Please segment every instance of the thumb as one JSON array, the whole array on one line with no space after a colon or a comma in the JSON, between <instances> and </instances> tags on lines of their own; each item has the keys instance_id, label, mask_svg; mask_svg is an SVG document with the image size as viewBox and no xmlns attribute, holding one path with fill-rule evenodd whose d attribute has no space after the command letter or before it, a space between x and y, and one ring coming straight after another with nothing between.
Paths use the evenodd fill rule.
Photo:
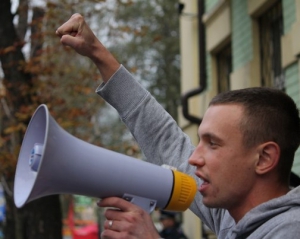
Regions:
<instances>
[{"instance_id":1,"label":"thumb","mask_svg":"<svg viewBox=\"0 0 300 239\"><path fill-rule=\"evenodd\" d=\"M62 39L60 40L63 45L73 47L71 48L76 49L77 44L78 46L78 41L80 41L79 39L73 36L69 35L64 35L60 38Z\"/></svg>"}]
</instances>

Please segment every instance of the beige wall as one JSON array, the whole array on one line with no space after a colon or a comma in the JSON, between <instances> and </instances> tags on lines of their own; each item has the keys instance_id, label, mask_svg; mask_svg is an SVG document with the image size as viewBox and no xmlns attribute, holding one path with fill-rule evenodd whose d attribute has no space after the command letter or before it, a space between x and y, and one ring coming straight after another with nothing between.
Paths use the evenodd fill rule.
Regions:
<instances>
[{"instance_id":1,"label":"beige wall","mask_svg":"<svg viewBox=\"0 0 300 239\"><path fill-rule=\"evenodd\" d=\"M298 57L300 53L300 40L299 42L300 36L300 0L295 0L296 6L296 20L293 24L290 31L282 37L281 41L282 47L281 51L282 57L282 67L285 68L294 63L298 60Z\"/></svg>"},{"instance_id":2,"label":"beige wall","mask_svg":"<svg viewBox=\"0 0 300 239\"><path fill-rule=\"evenodd\" d=\"M181 34L180 38L181 58L181 90L182 94L188 91L197 87L199 83L198 52L198 32L197 9L197 0L183 0L181 1L185 6L183 12L180 18L180 30ZM192 239L195 238L201 238L202 232L201 223L200 219L196 216L188 209L183 216L183 229L187 236ZM188 124L190 123L182 117L182 115L180 111L179 124L182 128L191 138L194 144L197 144L197 126ZM190 102L191 112L200 113L198 109L200 103L199 99L192 99L192 102Z\"/></svg>"}]
</instances>

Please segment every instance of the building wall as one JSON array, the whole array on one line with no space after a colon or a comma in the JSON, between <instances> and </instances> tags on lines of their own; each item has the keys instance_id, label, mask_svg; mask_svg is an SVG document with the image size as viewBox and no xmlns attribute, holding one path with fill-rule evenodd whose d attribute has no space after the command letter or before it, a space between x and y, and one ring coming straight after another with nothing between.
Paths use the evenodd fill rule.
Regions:
<instances>
[{"instance_id":1,"label":"building wall","mask_svg":"<svg viewBox=\"0 0 300 239\"><path fill-rule=\"evenodd\" d=\"M205 0L205 9L207 13L209 11L216 6L218 4L219 0Z\"/></svg>"},{"instance_id":2,"label":"building wall","mask_svg":"<svg viewBox=\"0 0 300 239\"><path fill-rule=\"evenodd\" d=\"M206 64L207 86L204 92L192 98L189 102L190 113L201 118L204 114L208 104L212 97L218 93L217 88L217 72L216 55L226 44L231 43L232 53L232 72L230 76L230 81L231 89L236 89L261 85L260 64L260 49L258 19L266 10L274 4L276 0L205 0L205 13L202 19L206 29ZM300 64L299 58L300 52L300 0L282 0L283 26L283 30L284 34L281 38L281 59L285 77L285 85L286 93L292 97L300 108L300 74L299 70ZM182 94L199 87L198 28L197 17L181 15L181 49L182 71L181 75L182 87ZM198 142L197 133L197 125L190 123L181 116L179 120L179 124L186 133L191 137L195 145ZM184 13L197 13L197 0L181 0L185 5ZM300 149L296 153L293 171L300 176ZM202 238L193 236L190 238Z\"/></svg>"},{"instance_id":3,"label":"building wall","mask_svg":"<svg viewBox=\"0 0 300 239\"><path fill-rule=\"evenodd\" d=\"M296 56L299 54L299 45L300 40L299 29L298 30L300 17L299 18L300 6L300 0L283 0L282 3L283 7L283 11L284 35L282 39L282 43L283 45L282 50L282 54L284 59L283 64L284 71L285 73L286 93L290 95L294 100L297 104L300 108L300 101L299 96L300 92L299 89L300 85L299 72L299 61ZM299 148L296 154L293 168L293 172L294 172L300 175L300 152Z\"/></svg>"},{"instance_id":4,"label":"building wall","mask_svg":"<svg viewBox=\"0 0 300 239\"><path fill-rule=\"evenodd\" d=\"M199 67L198 48L198 31L197 8L197 0L181 0L180 2L184 4L184 8L180 18L180 27L181 37L180 41L181 57L182 58L181 65L181 90L182 94L199 86ZM200 219L189 210L183 213L183 229L188 238L192 239L195 238L202 238L202 228ZM192 141L196 145L197 143L197 125L191 125L188 121L184 119L181 113L181 109L179 109L179 117L178 122L180 126L186 134L188 134ZM199 97L194 97L190 103L190 107L194 114L199 115L200 102Z\"/></svg>"},{"instance_id":5,"label":"building wall","mask_svg":"<svg viewBox=\"0 0 300 239\"><path fill-rule=\"evenodd\" d=\"M247 1L243 0L231 0L232 23L232 37L233 71L237 70L251 61L253 53L252 35L251 26L251 20L248 14L247 9Z\"/></svg>"},{"instance_id":6,"label":"building wall","mask_svg":"<svg viewBox=\"0 0 300 239\"><path fill-rule=\"evenodd\" d=\"M290 31L293 24L296 20L296 19L295 0L284 0L282 1L283 9L284 27L284 33L286 33Z\"/></svg>"},{"instance_id":7,"label":"building wall","mask_svg":"<svg viewBox=\"0 0 300 239\"><path fill-rule=\"evenodd\" d=\"M198 96L191 99L189 104L191 113L200 117L203 115L211 98L217 93L216 54L223 45L231 41L232 49L232 62L233 70L230 77L230 81L231 89L236 89L261 85L260 80L260 55L259 42L258 19L276 0L205 0L206 12L203 19L206 29L206 63L207 85L205 92ZM300 52L300 0L282 0L284 33L281 40L282 50L282 64L285 74L286 92L300 105L300 98L299 62L297 56ZM199 72L186 68L184 64L197 68L198 62L198 58L193 54L193 59L197 63L190 64L191 55L188 61L186 57L182 56L182 72L195 72L193 80L186 80L189 79L182 74L182 81L184 85L182 89L182 93L197 87L198 75ZM300 152L296 153L294 171L300 175ZM187 130L191 127L188 122L182 119ZM197 37L193 31L194 45L197 45ZM190 6L196 7L197 0L194 0ZM182 49L185 53L184 47L185 41L182 41ZM194 52L198 52L197 46L194 46ZM187 38L191 35L186 35L182 38Z\"/></svg>"}]
</instances>

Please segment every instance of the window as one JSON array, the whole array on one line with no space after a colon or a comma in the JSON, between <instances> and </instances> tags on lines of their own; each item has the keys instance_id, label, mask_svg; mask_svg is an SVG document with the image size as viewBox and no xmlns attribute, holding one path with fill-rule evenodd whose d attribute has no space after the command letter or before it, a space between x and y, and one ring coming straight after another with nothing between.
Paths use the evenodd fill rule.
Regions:
<instances>
[{"instance_id":1,"label":"window","mask_svg":"<svg viewBox=\"0 0 300 239\"><path fill-rule=\"evenodd\" d=\"M275 87L279 89L284 90L284 74L281 65L281 37L283 33L283 28L282 5L280 0L268 10L259 18L260 38L261 65L261 82L262 86Z\"/></svg>"},{"instance_id":2,"label":"window","mask_svg":"<svg viewBox=\"0 0 300 239\"><path fill-rule=\"evenodd\" d=\"M232 71L232 61L231 44L229 44L226 46L216 55L218 76L218 92L224 92L230 90L230 74Z\"/></svg>"}]
</instances>

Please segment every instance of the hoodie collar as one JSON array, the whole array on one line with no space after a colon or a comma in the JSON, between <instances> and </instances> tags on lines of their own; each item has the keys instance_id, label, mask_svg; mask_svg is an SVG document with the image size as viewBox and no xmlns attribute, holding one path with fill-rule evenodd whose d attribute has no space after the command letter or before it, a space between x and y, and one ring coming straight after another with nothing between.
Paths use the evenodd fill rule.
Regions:
<instances>
[{"instance_id":1,"label":"hoodie collar","mask_svg":"<svg viewBox=\"0 0 300 239\"><path fill-rule=\"evenodd\" d=\"M296 205L300 206L299 198L300 194L300 185L290 191L285 195L282 196L263 203L249 211L229 232L226 238L228 239L235 238L246 238L253 233L256 229L267 221L276 216L287 211Z\"/></svg>"}]
</instances>

